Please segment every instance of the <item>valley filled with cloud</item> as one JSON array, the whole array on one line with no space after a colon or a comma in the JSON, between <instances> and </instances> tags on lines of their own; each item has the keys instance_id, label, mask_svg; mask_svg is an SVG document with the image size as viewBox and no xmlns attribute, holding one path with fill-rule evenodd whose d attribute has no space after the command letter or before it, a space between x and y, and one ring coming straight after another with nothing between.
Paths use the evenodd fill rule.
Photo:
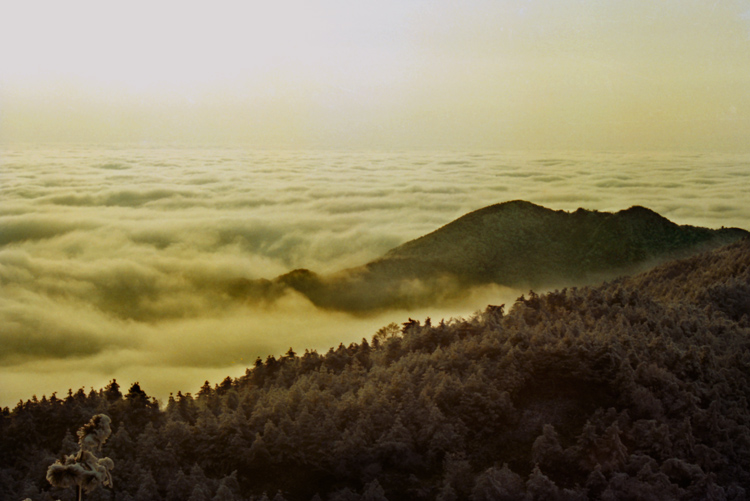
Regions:
<instances>
[{"instance_id":1,"label":"valley filled with cloud","mask_svg":"<svg viewBox=\"0 0 750 501\"><path fill-rule=\"evenodd\" d=\"M523 199L552 209L613 211L644 205L676 223L717 228L724 226L749 229L750 156L740 154L510 153L254 151L237 148L178 148L17 145L3 149L0 191L0 343L1 406L12 405L19 399L84 387L101 387L114 377L124 385L138 380L147 391L163 400L172 391L194 392L207 377L212 381L242 374L255 358L308 349L321 350L371 337L381 326L414 318L467 315L489 304L510 303L522 292L489 286L417 310L404 308L359 315L321 310L300 294L289 291L276 300L244 294L242 281L274 278L300 267L327 274L369 262L404 242L422 236L471 211L507 200Z\"/></svg>"}]
</instances>

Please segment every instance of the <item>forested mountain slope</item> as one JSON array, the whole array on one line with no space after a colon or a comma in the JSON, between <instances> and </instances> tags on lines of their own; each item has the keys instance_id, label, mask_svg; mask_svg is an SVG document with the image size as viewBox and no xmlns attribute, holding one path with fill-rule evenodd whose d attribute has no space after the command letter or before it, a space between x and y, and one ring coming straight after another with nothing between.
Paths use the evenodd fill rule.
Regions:
<instances>
[{"instance_id":1,"label":"forested mountain slope","mask_svg":"<svg viewBox=\"0 0 750 501\"><path fill-rule=\"evenodd\" d=\"M587 279L593 274L622 270L649 260L677 257L676 253L693 252L696 247L716 247L749 235L745 230L723 228L718 230L678 225L648 209L637 206L615 213L580 210L571 213L549 209L523 201L513 201L487 207L466 215L436 231L391 250L381 259L368 266L373 267L397 266L417 274L422 266L428 271L447 271L472 282L495 282L508 285L545 285L556 280Z\"/></svg>"},{"instance_id":2,"label":"forested mountain slope","mask_svg":"<svg viewBox=\"0 0 750 501\"><path fill-rule=\"evenodd\" d=\"M306 270L296 270L277 279L276 284L289 286L303 293L318 306L349 311L365 311L391 307L410 308L433 304L465 293L469 286L495 284L516 288L556 287L594 283L643 269L661 262L727 244L749 235L747 231L735 228L711 229L678 225L648 209L638 206L615 213L580 210L571 213L549 209L523 201L513 201L487 207L468 214L431 233L393 249L381 258L363 266L325 277Z\"/></svg>"},{"instance_id":3,"label":"forested mountain slope","mask_svg":"<svg viewBox=\"0 0 750 501\"><path fill-rule=\"evenodd\" d=\"M490 306L470 319L413 322L382 328L370 341L330 349L326 354L293 352L260 360L242 377L212 386L207 383L196 396L177 394L161 411L136 383L123 397L115 381L102 390L30 400L2 413L0 427L0 499L71 499L71 493L49 488L43 474L59 453L76 448L70 433L99 412L111 415L114 433L102 454L114 459L114 490L97 490L86 499L236 500L241 499L331 500L674 499L746 499L750 488L750 245L747 239L725 247L662 265L646 273L597 286L568 289L520 298L506 314L501 306Z\"/></svg>"}]
</instances>

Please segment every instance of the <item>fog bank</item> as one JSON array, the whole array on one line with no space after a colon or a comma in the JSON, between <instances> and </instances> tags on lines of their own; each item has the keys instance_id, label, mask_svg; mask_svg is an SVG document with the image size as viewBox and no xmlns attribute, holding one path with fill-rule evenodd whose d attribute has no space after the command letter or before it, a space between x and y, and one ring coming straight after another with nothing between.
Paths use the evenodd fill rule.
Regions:
<instances>
[{"instance_id":1,"label":"fog bank","mask_svg":"<svg viewBox=\"0 0 750 501\"><path fill-rule=\"evenodd\" d=\"M327 273L363 264L404 242L427 233L472 210L508 200L522 199L554 209L616 211L635 205L646 206L677 223L710 227L733 226L750 229L750 156L742 155L526 153L366 152L282 152L235 149L182 149L67 146L8 148L2 151L0 198L0 338L3 348L0 358L0 405L13 405L18 399L83 387L100 387L114 377L124 385L138 380L147 392L164 399L170 391L195 391L206 378L215 381L240 374L259 356L330 347L371 337L382 325L430 316L434 319L468 314L487 305L512 301L521 292L485 288L417 312L399 308L365 317L318 310L301 295L288 294L276 302L259 301L236 294L237 280L270 279L299 267Z\"/></svg>"}]
</instances>

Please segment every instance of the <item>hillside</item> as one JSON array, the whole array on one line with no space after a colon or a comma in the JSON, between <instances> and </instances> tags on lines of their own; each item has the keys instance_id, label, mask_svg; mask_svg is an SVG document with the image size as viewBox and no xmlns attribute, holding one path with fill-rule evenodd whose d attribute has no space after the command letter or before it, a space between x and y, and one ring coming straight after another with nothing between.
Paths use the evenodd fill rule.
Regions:
<instances>
[{"instance_id":1,"label":"hillside","mask_svg":"<svg viewBox=\"0 0 750 501\"><path fill-rule=\"evenodd\" d=\"M85 499L357 500L648 499L745 499L750 484L750 242L746 240L656 267L648 272L603 284L521 296L506 314L504 306L490 306L471 318L434 322L429 319L384 327L369 341L330 349L325 355L308 351L259 360L240 378L202 387L196 396L176 394L161 411L136 383L124 396L115 381L102 390L20 402L14 410L3 410L0 422L0 499L50 500L70 494L47 486L43 472L59 453L75 448L70 433L99 412L111 415L114 433L102 452L114 460L114 492L96 491Z\"/></svg>"},{"instance_id":2,"label":"hillside","mask_svg":"<svg viewBox=\"0 0 750 501\"><path fill-rule=\"evenodd\" d=\"M551 210L525 201L513 201L487 207L466 215L436 231L391 250L381 259L369 264L370 268L399 268L416 274L433 271L448 272L474 283L494 282L507 285L540 286L559 280L586 280L598 274L622 271L645 262L679 257L680 253L694 252L696 248L716 247L749 235L747 231L736 229L715 230L678 225L648 209L637 206L615 213L580 210L571 213Z\"/></svg>"},{"instance_id":3,"label":"hillside","mask_svg":"<svg viewBox=\"0 0 750 501\"><path fill-rule=\"evenodd\" d=\"M393 249L380 258L363 266L328 276L320 276L308 270L296 270L275 280L275 284L290 287L304 294L316 305L327 308L360 312L394 307L408 309L438 303L465 294L468 287L491 284L523 289L556 287L594 283L647 268L661 262L727 244L749 235L747 231L734 228L711 229L678 225L648 209L638 206L615 213L579 210L571 213L549 209L523 201L513 201L487 207L468 214L431 233Z\"/></svg>"}]
</instances>

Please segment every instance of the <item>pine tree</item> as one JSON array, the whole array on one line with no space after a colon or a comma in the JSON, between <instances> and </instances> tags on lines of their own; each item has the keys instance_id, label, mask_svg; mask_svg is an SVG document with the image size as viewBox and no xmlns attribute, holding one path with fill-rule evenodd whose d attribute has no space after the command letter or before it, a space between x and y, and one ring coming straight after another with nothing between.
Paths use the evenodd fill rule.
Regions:
<instances>
[{"instance_id":1,"label":"pine tree","mask_svg":"<svg viewBox=\"0 0 750 501\"><path fill-rule=\"evenodd\" d=\"M139 487L136 493L136 499L140 500L155 499L161 499L156 483L153 476L150 471L146 471L141 476L139 482Z\"/></svg>"}]
</instances>

